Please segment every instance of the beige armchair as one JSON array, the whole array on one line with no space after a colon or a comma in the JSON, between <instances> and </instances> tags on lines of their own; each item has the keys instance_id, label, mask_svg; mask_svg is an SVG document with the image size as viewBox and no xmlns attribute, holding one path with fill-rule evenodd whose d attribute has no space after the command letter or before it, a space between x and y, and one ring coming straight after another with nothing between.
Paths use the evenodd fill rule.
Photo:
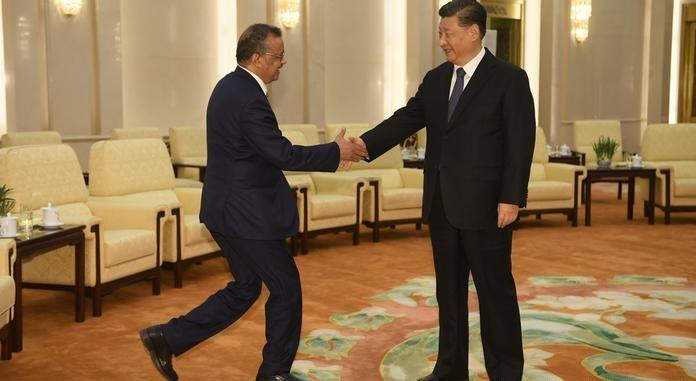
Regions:
<instances>
[{"instance_id":1,"label":"beige armchair","mask_svg":"<svg viewBox=\"0 0 696 381\"><path fill-rule=\"evenodd\" d=\"M696 125L686 125L665 127L660 125L651 125L644 131L641 154L644 161L644 165L657 168L655 196L656 207L664 212L665 224L670 224L672 212L696 212L696 148ZM647 179L638 179L641 197L645 200L649 190ZM647 204L644 212L647 216Z\"/></svg>"},{"instance_id":2,"label":"beige armchair","mask_svg":"<svg viewBox=\"0 0 696 381\"><path fill-rule=\"evenodd\" d=\"M11 344L10 329L13 317L13 309L15 302L15 285L12 271L16 256L16 251L14 239L0 239L0 360L11 360Z\"/></svg>"},{"instance_id":3,"label":"beige armchair","mask_svg":"<svg viewBox=\"0 0 696 381\"><path fill-rule=\"evenodd\" d=\"M353 245L359 244L359 231L361 219L361 202L365 184L364 178L345 176L336 173L302 172L285 172L286 178L291 187L299 189L298 208L300 223L299 232L302 254L308 254L308 239L320 234L346 231L353 234ZM284 130L282 134L295 145L308 145L305 134L296 130Z\"/></svg>"},{"instance_id":4,"label":"beige armchair","mask_svg":"<svg viewBox=\"0 0 696 381\"><path fill-rule=\"evenodd\" d=\"M40 210L36 210L50 202L58 209L63 223L85 225L85 282L87 293L93 297L93 316L101 316L102 297L121 285L140 280L152 280L153 294L158 294L160 286L160 233L162 225L163 210L152 206L120 203L105 203L89 200L87 190L83 181L79 162L73 149L66 145L47 145L43 146L25 146L0 149L0 183L8 184L13 189L13 196L16 200L16 210L22 205L31 205L34 210L35 223L40 223ZM24 288L74 289L75 283L74 248L66 247L22 261Z\"/></svg>"},{"instance_id":5,"label":"beige armchair","mask_svg":"<svg viewBox=\"0 0 696 381\"><path fill-rule=\"evenodd\" d=\"M318 131L316 125L312 124L280 124L279 129L284 133L292 131L296 131L302 133L305 139L305 145L316 145L320 144L319 136Z\"/></svg>"},{"instance_id":6,"label":"beige armchair","mask_svg":"<svg viewBox=\"0 0 696 381\"><path fill-rule=\"evenodd\" d=\"M111 140L117 140L149 139L163 139L162 131L157 127L138 127L136 128L114 128L111 132ZM187 187L198 188L202 188L202 180L198 182L197 169L195 173L181 173L188 176L186 177L175 177L175 186L179 188Z\"/></svg>"},{"instance_id":7,"label":"beige armchair","mask_svg":"<svg viewBox=\"0 0 696 381\"><path fill-rule=\"evenodd\" d=\"M205 175L205 170L207 163L207 150L206 131L205 127L180 126L169 129L171 156L174 171L176 176L182 178L194 179L203 182Z\"/></svg>"},{"instance_id":8,"label":"beige armchair","mask_svg":"<svg viewBox=\"0 0 696 381\"><path fill-rule=\"evenodd\" d=\"M10 132L3 135L0 144L0 146L4 148L8 147L28 145L37 145L60 144L62 143L61 135L55 131L36 131L34 132Z\"/></svg>"},{"instance_id":9,"label":"beige armchair","mask_svg":"<svg viewBox=\"0 0 696 381\"><path fill-rule=\"evenodd\" d=\"M220 255L220 249L198 217L202 190L198 188L176 188L172 166L164 143L157 139L142 139L140 140L118 140L97 142L92 147L90 154L90 170L92 178L89 188L92 202L133 204L161 208L165 211L165 224L163 232L163 267L174 269L174 279L175 287L182 287L182 267L191 262L196 262Z\"/></svg>"},{"instance_id":10,"label":"beige armchair","mask_svg":"<svg viewBox=\"0 0 696 381\"><path fill-rule=\"evenodd\" d=\"M163 135L161 129L157 127L138 127L134 128L113 128L111 131L111 140L137 139L162 139Z\"/></svg>"},{"instance_id":11,"label":"beige armchair","mask_svg":"<svg viewBox=\"0 0 696 381\"><path fill-rule=\"evenodd\" d=\"M399 146L396 146L375 160L369 163L364 162L354 163L348 171L342 171L338 173L365 179L369 182L363 202L363 223L373 229L373 242L379 241L379 228L401 224L415 223L417 229L421 229L422 213L423 183L423 170L413 168L404 168ZM329 124L327 128L327 141L335 138L342 128L346 128L346 136L358 136L367 131L367 124Z\"/></svg>"},{"instance_id":12,"label":"beige armchair","mask_svg":"<svg viewBox=\"0 0 696 381\"><path fill-rule=\"evenodd\" d=\"M602 136L610 138L618 142L619 146L612 158L612 162L622 162L623 150L621 127L620 121L616 120L578 120L573 122L572 130L573 134L573 152L581 155L581 164L585 166L596 165L597 158L592 145ZM622 199L623 184L628 184L628 178L603 179L601 182L612 183L618 183L618 199Z\"/></svg>"},{"instance_id":13,"label":"beige armchair","mask_svg":"<svg viewBox=\"0 0 696 381\"><path fill-rule=\"evenodd\" d=\"M535 145L528 187L528 199L526 208L520 210L519 216L536 215L539 219L541 214L552 213L561 213L567 215L568 220L572 222L572 226L576 227L578 218L578 202L582 191L581 184L588 174L585 167L559 163L549 163L545 134L541 128L537 128Z\"/></svg>"}]
</instances>

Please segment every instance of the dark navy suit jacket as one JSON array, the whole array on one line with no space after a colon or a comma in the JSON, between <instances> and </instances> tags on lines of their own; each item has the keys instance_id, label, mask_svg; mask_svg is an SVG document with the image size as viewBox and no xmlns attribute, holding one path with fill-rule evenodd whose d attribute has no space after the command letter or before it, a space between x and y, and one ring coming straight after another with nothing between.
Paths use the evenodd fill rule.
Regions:
<instances>
[{"instance_id":1,"label":"dark navy suit jacket","mask_svg":"<svg viewBox=\"0 0 696 381\"><path fill-rule=\"evenodd\" d=\"M242 68L238 68L219 81L212 93L207 110L207 138L208 158L199 219L212 231L238 238L261 240L279 240L296 234L298 227L298 215L295 197L283 174L283 170L335 172L339 164L340 155L339 146L335 142L309 147L292 145L280 132L277 121L266 96L256 80Z\"/></svg>"}]
</instances>

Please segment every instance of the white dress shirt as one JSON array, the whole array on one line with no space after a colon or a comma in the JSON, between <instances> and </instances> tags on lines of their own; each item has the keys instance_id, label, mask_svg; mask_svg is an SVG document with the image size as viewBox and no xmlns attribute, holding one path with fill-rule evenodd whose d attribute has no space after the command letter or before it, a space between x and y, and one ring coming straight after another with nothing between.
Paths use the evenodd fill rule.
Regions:
<instances>
[{"instance_id":1,"label":"white dress shirt","mask_svg":"<svg viewBox=\"0 0 696 381\"><path fill-rule=\"evenodd\" d=\"M257 81L261 88L264 94L267 95L268 91L266 84L263 81L263 80L254 73L244 67L240 65L238 66L247 72Z\"/></svg>"},{"instance_id":2,"label":"white dress shirt","mask_svg":"<svg viewBox=\"0 0 696 381\"><path fill-rule=\"evenodd\" d=\"M470 79L473 75L476 69L483 58L485 54L485 48L481 48L480 52L476 56L463 66L454 65L454 68L452 76L450 90L448 99L450 98L454 88L457 77L456 73L458 68L463 68L466 73L464 77L463 89L465 89Z\"/></svg>"}]
</instances>

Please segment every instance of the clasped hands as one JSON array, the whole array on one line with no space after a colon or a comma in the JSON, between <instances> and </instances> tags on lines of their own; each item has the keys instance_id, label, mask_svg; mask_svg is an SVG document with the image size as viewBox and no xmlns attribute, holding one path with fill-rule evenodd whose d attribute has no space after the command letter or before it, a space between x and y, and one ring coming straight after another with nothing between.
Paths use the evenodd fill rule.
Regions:
<instances>
[{"instance_id":1,"label":"clasped hands","mask_svg":"<svg viewBox=\"0 0 696 381\"><path fill-rule=\"evenodd\" d=\"M368 155L368 152L365 144L361 138L357 137L351 137L346 140L345 135L346 129L345 128L340 131L335 140L339 147L340 151L340 161L339 168L346 169L350 168L353 162L358 162L365 159Z\"/></svg>"}]
</instances>

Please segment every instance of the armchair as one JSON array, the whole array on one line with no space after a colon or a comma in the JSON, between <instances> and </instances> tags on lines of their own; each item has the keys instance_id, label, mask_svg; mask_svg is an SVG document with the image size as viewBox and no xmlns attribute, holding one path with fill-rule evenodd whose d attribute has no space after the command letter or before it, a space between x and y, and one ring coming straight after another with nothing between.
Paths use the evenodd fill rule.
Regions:
<instances>
[{"instance_id":1,"label":"armchair","mask_svg":"<svg viewBox=\"0 0 696 381\"><path fill-rule=\"evenodd\" d=\"M10 239L0 239L0 360L11 360L10 335L10 327L13 317L13 308L15 301L15 285L12 272L13 267L16 257L15 252L16 250L14 240Z\"/></svg>"},{"instance_id":2,"label":"armchair","mask_svg":"<svg viewBox=\"0 0 696 381\"><path fill-rule=\"evenodd\" d=\"M665 224L670 224L672 212L696 212L696 149L696 125L675 125L668 127L657 125L649 125L643 134L642 147L642 154L644 165L657 168L656 179L655 199L656 207L664 212L664 218ZM641 197L645 200L645 196L648 192L648 181L644 179L638 179Z\"/></svg>"},{"instance_id":3,"label":"armchair","mask_svg":"<svg viewBox=\"0 0 696 381\"><path fill-rule=\"evenodd\" d=\"M585 167L559 163L549 163L548 158L545 134L541 128L537 128L535 145L528 187L528 200L527 207L519 211L520 217L528 215L536 215L538 219L543 213L559 213L566 214L573 227L577 227L578 211L578 202L582 191L581 184L588 174Z\"/></svg>"},{"instance_id":4,"label":"armchair","mask_svg":"<svg viewBox=\"0 0 696 381\"><path fill-rule=\"evenodd\" d=\"M35 210L50 202L57 208L64 223L85 225L85 285L93 300L93 316L102 316L102 296L124 284L140 280L152 280L153 294L159 294L160 276L159 272L161 225L164 214L162 209L145 205L131 205L119 204L101 205L88 200L88 193L82 178L81 168L76 155L72 148L66 145L48 145L44 146L25 146L0 149L0 183L9 184L14 190L17 209L21 205L31 205ZM22 262L24 288L62 289L72 290L75 286L74 254L72 247L65 247ZM34 211L35 222L39 222L40 212Z\"/></svg>"},{"instance_id":5,"label":"armchair","mask_svg":"<svg viewBox=\"0 0 696 381\"><path fill-rule=\"evenodd\" d=\"M156 127L139 127L135 128L113 128L111 131L111 140L137 139L162 139L163 134L160 128Z\"/></svg>"},{"instance_id":6,"label":"armchair","mask_svg":"<svg viewBox=\"0 0 696 381\"><path fill-rule=\"evenodd\" d=\"M308 254L308 239L317 235L327 233L345 231L353 233L353 245L359 244L359 230L361 218L361 201L365 183L363 179L356 177L343 176L335 173L306 172L285 172L286 178L290 186L299 190L298 205L300 223L299 232L302 254ZM299 131L283 131L284 136L294 144L299 145L308 145L304 134Z\"/></svg>"},{"instance_id":7,"label":"armchair","mask_svg":"<svg viewBox=\"0 0 696 381\"><path fill-rule=\"evenodd\" d=\"M369 163L364 162L354 163L349 170L338 172L341 174L364 179L368 182L363 203L363 223L373 229L373 242L379 242L379 228L401 224L415 223L416 229L420 230L422 220L423 170L413 168L404 168L399 146L396 146L375 160ZM329 124L327 128L327 141L335 139L341 128L346 128L346 136L358 136L368 130L366 124Z\"/></svg>"},{"instance_id":8,"label":"armchair","mask_svg":"<svg viewBox=\"0 0 696 381\"><path fill-rule=\"evenodd\" d=\"M210 234L198 218L202 190L198 188L176 188L172 166L164 143L158 139L141 139L137 140L104 141L95 143L90 151L90 171L93 178L89 185L91 202L143 205L164 209L163 252L162 260L164 268L173 268L175 287L182 288L183 266L190 262L195 262L220 255L220 250Z\"/></svg>"},{"instance_id":9,"label":"armchair","mask_svg":"<svg viewBox=\"0 0 696 381\"><path fill-rule=\"evenodd\" d=\"M3 134L0 146L4 148L13 146L34 145L62 144L62 140L61 135L55 131L36 131L34 132L11 132L4 135Z\"/></svg>"},{"instance_id":10,"label":"armchair","mask_svg":"<svg viewBox=\"0 0 696 381\"><path fill-rule=\"evenodd\" d=\"M169 132L171 155L175 176L179 176L182 178L194 179L203 182L205 175L205 170L207 163L207 150L206 131L205 127L182 126L170 128Z\"/></svg>"}]
</instances>

